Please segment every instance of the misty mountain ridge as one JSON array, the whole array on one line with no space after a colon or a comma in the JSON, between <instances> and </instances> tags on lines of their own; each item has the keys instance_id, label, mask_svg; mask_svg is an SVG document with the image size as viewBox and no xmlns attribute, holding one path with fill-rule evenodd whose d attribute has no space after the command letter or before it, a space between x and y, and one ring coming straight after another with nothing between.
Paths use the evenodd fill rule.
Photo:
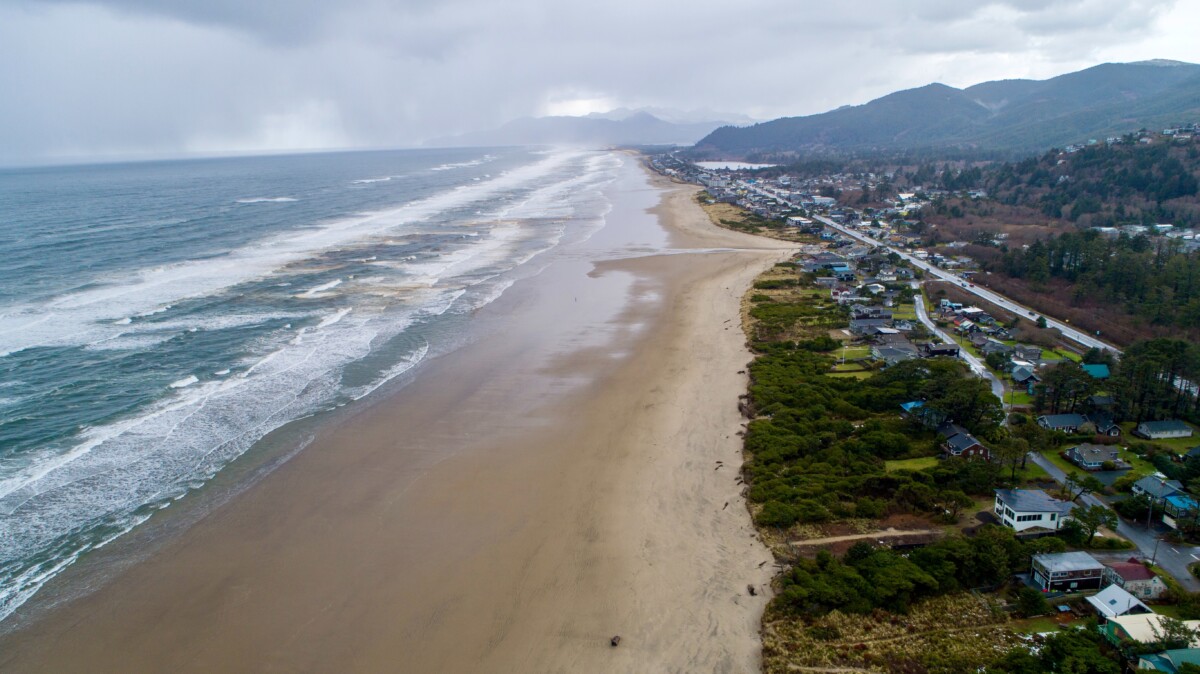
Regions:
<instances>
[{"instance_id":1,"label":"misty mountain ridge","mask_svg":"<svg viewBox=\"0 0 1200 674\"><path fill-rule=\"evenodd\" d=\"M606 113L593 113L587 116L564 116L526 117L513 120L495 129L469 133L427 141L426 146L466 146L571 145L593 147L648 145L692 145L719 127L726 126L736 120L724 119L686 121L695 118L696 113L664 110L663 114L671 116L671 122L643 109L632 110L620 108Z\"/></svg>"},{"instance_id":2,"label":"misty mountain ridge","mask_svg":"<svg viewBox=\"0 0 1200 674\"><path fill-rule=\"evenodd\" d=\"M1153 60L1124 64L1105 64L1044 80L1013 79L986 82L960 89L938 83L893 93L866 103L808 116L783 118L746 127L721 127L697 143L695 153L706 156L743 157L749 154L776 154L919 150L944 148L1028 152L1126 133L1143 128L1160 129L1173 124L1200 119L1200 65L1175 61Z\"/></svg>"}]
</instances>

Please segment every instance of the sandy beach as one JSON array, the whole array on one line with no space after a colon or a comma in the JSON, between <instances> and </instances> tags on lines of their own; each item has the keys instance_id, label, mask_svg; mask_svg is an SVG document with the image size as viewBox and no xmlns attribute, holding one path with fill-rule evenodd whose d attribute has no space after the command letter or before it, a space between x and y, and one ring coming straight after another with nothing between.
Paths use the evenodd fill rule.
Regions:
<instances>
[{"instance_id":1,"label":"sandy beach","mask_svg":"<svg viewBox=\"0 0 1200 674\"><path fill-rule=\"evenodd\" d=\"M487 336L425 365L412 383L343 416L320 432L304 451L87 595L44 612L0 640L0 670L19 672L294 672L758 672L759 622L766 592L750 597L747 584L764 590L772 575L771 554L757 541L736 479L741 459L737 397L745 391L748 354L739 325L739 301L755 275L785 255L787 245L714 227L693 200L695 189L648 176L630 158L605 229L557 258L539 274L519 281L479 316Z\"/></svg>"}]
</instances>

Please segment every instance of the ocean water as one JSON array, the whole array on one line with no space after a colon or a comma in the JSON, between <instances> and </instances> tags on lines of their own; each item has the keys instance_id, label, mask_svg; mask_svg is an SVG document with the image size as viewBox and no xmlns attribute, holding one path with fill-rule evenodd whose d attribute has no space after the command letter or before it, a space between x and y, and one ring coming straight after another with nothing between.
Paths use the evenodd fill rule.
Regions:
<instances>
[{"instance_id":1,"label":"ocean water","mask_svg":"<svg viewBox=\"0 0 1200 674\"><path fill-rule=\"evenodd\" d=\"M434 354L449 350L474 311L497 298L527 266L566 238L586 236L600 227L610 207L604 193L625 160L611 153L525 149L455 149L197 160L113 165L0 170L0 621L80 556L122 535L205 483L274 428L356 401Z\"/></svg>"}]
</instances>

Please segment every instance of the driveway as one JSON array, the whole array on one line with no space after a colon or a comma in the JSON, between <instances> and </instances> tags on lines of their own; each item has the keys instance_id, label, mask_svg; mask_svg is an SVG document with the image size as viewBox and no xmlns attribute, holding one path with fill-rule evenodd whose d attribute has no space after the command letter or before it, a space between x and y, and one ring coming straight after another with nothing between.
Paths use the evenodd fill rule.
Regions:
<instances>
[{"instance_id":1,"label":"driveway","mask_svg":"<svg viewBox=\"0 0 1200 674\"><path fill-rule=\"evenodd\" d=\"M1147 529L1143 525L1131 523L1120 517L1115 531L1136 545L1141 556L1151 559L1175 578L1187 590L1191 592L1200 591L1200 581L1193 577L1187 568L1189 564L1200 561L1200 546L1174 545L1166 541L1160 541L1160 537L1170 530L1160 524L1156 528ZM1049 474L1052 479L1061 484L1065 481L1066 475L1062 470L1036 452L1030 452L1030 459ZM1099 505L1111 508L1109 502L1094 494L1086 494L1076 501L1082 505Z\"/></svg>"}]
</instances>

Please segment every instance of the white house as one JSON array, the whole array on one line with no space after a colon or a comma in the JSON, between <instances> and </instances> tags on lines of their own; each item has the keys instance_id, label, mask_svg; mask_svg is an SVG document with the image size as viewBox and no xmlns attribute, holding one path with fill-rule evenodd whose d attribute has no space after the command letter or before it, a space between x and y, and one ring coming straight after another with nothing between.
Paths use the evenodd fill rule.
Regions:
<instances>
[{"instance_id":1,"label":"white house","mask_svg":"<svg viewBox=\"0 0 1200 674\"><path fill-rule=\"evenodd\" d=\"M1140 600L1119 586L1114 584L1107 587L1095 595L1086 598L1087 602L1092 605L1100 616L1106 619L1127 615L1137 615L1154 613L1153 611Z\"/></svg>"},{"instance_id":2,"label":"white house","mask_svg":"<svg viewBox=\"0 0 1200 674\"><path fill-rule=\"evenodd\" d=\"M1193 429L1183 421L1177 420L1165 420L1163 421L1150 421L1139 423L1133 433L1139 437L1150 439L1186 438L1193 436Z\"/></svg>"},{"instance_id":3,"label":"white house","mask_svg":"<svg viewBox=\"0 0 1200 674\"><path fill-rule=\"evenodd\" d=\"M994 511L998 519L1005 525L1019 532L1035 528L1058 530L1063 522L1070 519L1070 513L1074 506L1069 502L1053 498L1041 490L1003 489L995 489Z\"/></svg>"}]
</instances>

